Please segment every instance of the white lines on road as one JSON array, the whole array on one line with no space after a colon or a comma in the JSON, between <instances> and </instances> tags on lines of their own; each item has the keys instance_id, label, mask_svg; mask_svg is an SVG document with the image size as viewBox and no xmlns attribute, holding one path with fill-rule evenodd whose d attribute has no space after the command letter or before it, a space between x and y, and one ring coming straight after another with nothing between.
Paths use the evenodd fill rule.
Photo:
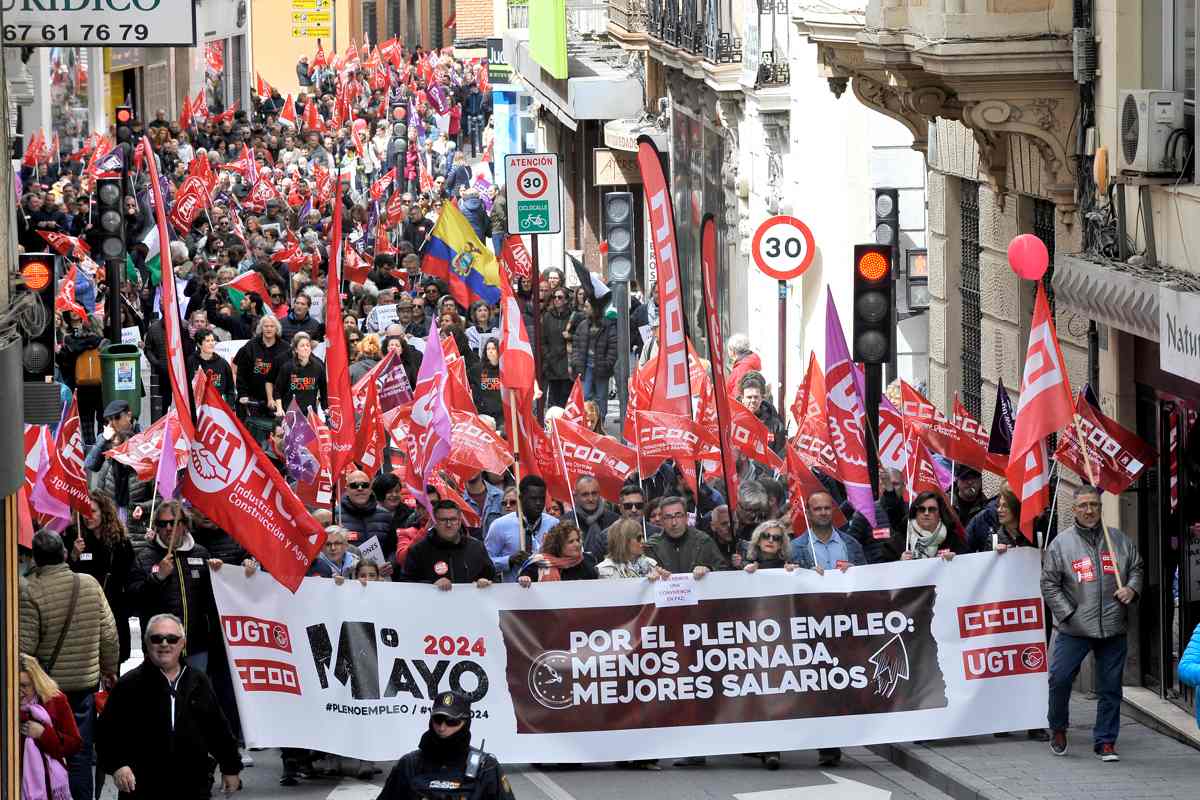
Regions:
<instances>
[{"instance_id":1,"label":"white lines on road","mask_svg":"<svg viewBox=\"0 0 1200 800\"><path fill-rule=\"evenodd\" d=\"M577 800L574 796L544 773L536 770L530 770L521 774L543 792L549 800Z\"/></svg>"},{"instance_id":2,"label":"white lines on road","mask_svg":"<svg viewBox=\"0 0 1200 800\"><path fill-rule=\"evenodd\" d=\"M738 794L734 795L735 800L890 800L893 792L829 773L820 773L833 783Z\"/></svg>"}]
</instances>

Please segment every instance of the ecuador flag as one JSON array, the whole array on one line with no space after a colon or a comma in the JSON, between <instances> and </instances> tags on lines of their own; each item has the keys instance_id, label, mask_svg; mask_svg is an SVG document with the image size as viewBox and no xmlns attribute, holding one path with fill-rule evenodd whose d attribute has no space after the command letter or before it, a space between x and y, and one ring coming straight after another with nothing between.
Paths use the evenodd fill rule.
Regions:
<instances>
[{"instance_id":1,"label":"ecuador flag","mask_svg":"<svg viewBox=\"0 0 1200 800\"><path fill-rule=\"evenodd\" d=\"M445 281L456 302L465 309L477 298L494 306L500 302L500 280L498 264L494 254L482 244L467 220L453 203L445 203L426 244L422 264L422 272Z\"/></svg>"}]
</instances>

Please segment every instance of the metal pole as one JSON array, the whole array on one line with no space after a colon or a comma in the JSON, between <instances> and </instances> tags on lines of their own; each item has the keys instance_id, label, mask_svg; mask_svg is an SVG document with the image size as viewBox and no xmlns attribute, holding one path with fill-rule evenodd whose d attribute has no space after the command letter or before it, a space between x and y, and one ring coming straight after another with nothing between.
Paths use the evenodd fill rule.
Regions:
<instances>
[{"instance_id":1,"label":"metal pole","mask_svg":"<svg viewBox=\"0 0 1200 800\"><path fill-rule=\"evenodd\" d=\"M882 364L865 364L865 368L866 442L867 465L873 493L877 498L879 494L878 457L878 430L879 408L882 391Z\"/></svg>"},{"instance_id":2,"label":"metal pole","mask_svg":"<svg viewBox=\"0 0 1200 800\"><path fill-rule=\"evenodd\" d=\"M106 259L106 272L107 294L105 300L105 334L110 343L120 344L122 335L121 288L125 264L124 260ZM133 146L126 142L121 144L123 150L121 184L121 215L125 215L126 198L135 195L129 186L129 162L134 150ZM147 158L153 158L154 154L150 152L145 154Z\"/></svg>"},{"instance_id":3,"label":"metal pole","mask_svg":"<svg viewBox=\"0 0 1200 800\"><path fill-rule=\"evenodd\" d=\"M616 368L617 395L619 407L619 419L623 421L626 417L628 398L628 384L630 368L629 293L629 283L625 281L613 281L612 286L612 302L616 305L617 317L618 358ZM621 440L624 441L622 424Z\"/></svg>"},{"instance_id":4,"label":"metal pole","mask_svg":"<svg viewBox=\"0 0 1200 800\"><path fill-rule=\"evenodd\" d=\"M781 415L785 415L786 400L785 395L786 387L787 335L786 331L787 315L786 303L788 291L786 280L778 280L778 327L779 331L778 358L778 384L779 388L775 404L777 409ZM712 358L724 358L724 353L711 353Z\"/></svg>"},{"instance_id":5,"label":"metal pole","mask_svg":"<svg viewBox=\"0 0 1200 800\"><path fill-rule=\"evenodd\" d=\"M535 380L540 380L541 375L542 353L540 331L541 327L539 294L541 282L539 260L538 238L537 234L531 234L531 277L532 285L531 298L533 347L535 363ZM543 394L536 403L539 422L543 420L543 410L545 406L545 393L548 387L542 387Z\"/></svg>"}]
</instances>

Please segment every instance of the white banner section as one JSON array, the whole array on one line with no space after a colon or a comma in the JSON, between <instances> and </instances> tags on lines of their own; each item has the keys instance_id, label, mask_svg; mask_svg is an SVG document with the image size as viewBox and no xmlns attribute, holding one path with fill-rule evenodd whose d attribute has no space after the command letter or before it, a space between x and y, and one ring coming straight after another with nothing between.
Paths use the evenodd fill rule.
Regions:
<instances>
[{"instance_id":1,"label":"white banner section","mask_svg":"<svg viewBox=\"0 0 1200 800\"><path fill-rule=\"evenodd\" d=\"M694 584L695 605L657 605L654 584L634 579L477 588L464 584L442 593L431 586L308 579L294 596L267 575L225 569L212 578L248 746L306 748L372 760L392 760L412 748L425 728L432 697L451 688L472 696L474 737L505 762L592 762L898 742L1029 729L1047 725L1047 658L1037 550L1023 550L868 566L819 575L807 570L715 573Z\"/></svg>"}]
</instances>

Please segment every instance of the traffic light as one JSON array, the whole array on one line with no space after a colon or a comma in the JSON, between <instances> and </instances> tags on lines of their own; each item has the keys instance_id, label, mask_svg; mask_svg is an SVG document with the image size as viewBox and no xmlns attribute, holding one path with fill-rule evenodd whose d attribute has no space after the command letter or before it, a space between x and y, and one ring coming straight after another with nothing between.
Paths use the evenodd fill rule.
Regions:
<instances>
[{"instance_id":1,"label":"traffic light","mask_svg":"<svg viewBox=\"0 0 1200 800\"><path fill-rule=\"evenodd\" d=\"M124 198L122 188L123 180L119 178L106 178L97 180L96 199L96 207L99 232L100 252L105 261L117 261L124 262L126 255Z\"/></svg>"},{"instance_id":2,"label":"traffic light","mask_svg":"<svg viewBox=\"0 0 1200 800\"><path fill-rule=\"evenodd\" d=\"M132 143L132 126L134 119L133 110L131 106L118 106L115 111L116 133L116 139L119 144L128 143Z\"/></svg>"},{"instance_id":3,"label":"traffic light","mask_svg":"<svg viewBox=\"0 0 1200 800\"><path fill-rule=\"evenodd\" d=\"M607 259L609 280L627 282L632 278L635 258L634 206L632 192L618 191L605 193L603 205L604 236L608 246Z\"/></svg>"},{"instance_id":4,"label":"traffic light","mask_svg":"<svg viewBox=\"0 0 1200 800\"><path fill-rule=\"evenodd\" d=\"M54 363L54 308L56 287L54 255L49 253L19 254L19 275L25 291L34 296L34 302L21 305L24 309L20 318L20 327L23 337L22 363L25 381L43 383L53 379ZM20 298L14 297L14 304Z\"/></svg>"},{"instance_id":5,"label":"traffic light","mask_svg":"<svg viewBox=\"0 0 1200 800\"><path fill-rule=\"evenodd\" d=\"M862 244L854 246L853 360L870 365L882 365L890 362L895 328L895 250L891 245L877 244Z\"/></svg>"},{"instance_id":6,"label":"traffic light","mask_svg":"<svg viewBox=\"0 0 1200 800\"><path fill-rule=\"evenodd\" d=\"M875 189L875 240L877 244L895 247L899 246L899 222L898 189Z\"/></svg>"}]
</instances>

